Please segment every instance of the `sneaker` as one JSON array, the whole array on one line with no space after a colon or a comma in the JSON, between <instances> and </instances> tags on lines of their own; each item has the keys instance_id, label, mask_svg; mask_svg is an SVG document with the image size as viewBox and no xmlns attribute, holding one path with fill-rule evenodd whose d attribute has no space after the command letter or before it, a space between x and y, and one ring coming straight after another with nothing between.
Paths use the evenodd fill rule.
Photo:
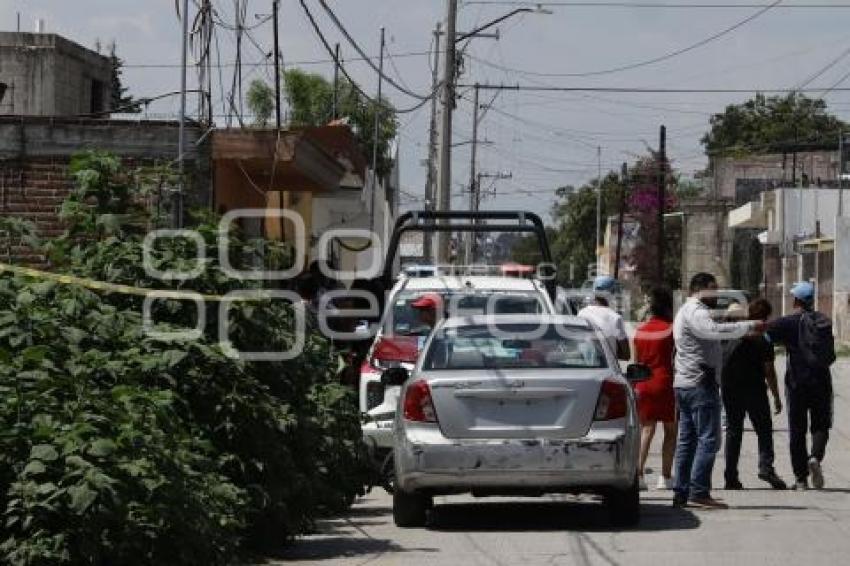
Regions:
<instances>
[{"instance_id":1,"label":"sneaker","mask_svg":"<svg viewBox=\"0 0 850 566\"><path fill-rule=\"evenodd\" d=\"M726 503L716 500L709 496L703 497L691 498L689 504L691 507L709 510L719 510L728 509L729 507Z\"/></svg>"},{"instance_id":2,"label":"sneaker","mask_svg":"<svg viewBox=\"0 0 850 566\"><path fill-rule=\"evenodd\" d=\"M688 502L686 498L678 497L680 496L675 496L673 500L672 504L674 508L684 508L687 506Z\"/></svg>"},{"instance_id":3,"label":"sneaker","mask_svg":"<svg viewBox=\"0 0 850 566\"><path fill-rule=\"evenodd\" d=\"M808 483L806 479L802 480L797 480L793 486L792 489L798 491L804 491L809 489Z\"/></svg>"},{"instance_id":4,"label":"sneaker","mask_svg":"<svg viewBox=\"0 0 850 566\"><path fill-rule=\"evenodd\" d=\"M645 480L644 476L639 476L638 482L640 491L646 491L648 490L648 486Z\"/></svg>"},{"instance_id":5,"label":"sneaker","mask_svg":"<svg viewBox=\"0 0 850 566\"><path fill-rule=\"evenodd\" d=\"M816 489L822 489L824 486L824 479L821 464L815 457L811 457L808 462L808 465L813 487Z\"/></svg>"},{"instance_id":6,"label":"sneaker","mask_svg":"<svg viewBox=\"0 0 850 566\"><path fill-rule=\"evenodd\" d=\"M743 490L744 488L743 484L741 483L739 479L734 479L732 480L726 480L724 488L726 490Z\"/></svg>"},{"instance_id":7,"label":"sneaker","mask_svg":"<svg viewBox=\"0 0 850 566\"><path fill-rule=\"evenodd\" d=\"M769 473L759 473L758 478L770 484L773 489L779 490L783 490L787 489L787 485L772 469Z\"/></svg>"},{"instance_id":8,"label":"sneaker","mask_svg":"<svg viewBox=\"0 0 850 566\"><path fill-rule=\"evenodd\" d=\"M658 477L656 488L658 490L672 490L674 486L674 482L672 477L664 477L663 475Z\"/></svg>"}]
</instances>

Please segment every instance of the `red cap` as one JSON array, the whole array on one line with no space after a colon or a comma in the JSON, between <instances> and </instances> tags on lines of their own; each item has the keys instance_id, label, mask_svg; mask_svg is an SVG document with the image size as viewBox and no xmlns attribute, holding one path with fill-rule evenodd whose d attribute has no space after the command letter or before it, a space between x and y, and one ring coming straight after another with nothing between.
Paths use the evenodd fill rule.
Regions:
<instances>
[{"instance_id":1,"label":"red cap","mask_svg":"<svg viewBox=\"0 0 850 566\"><path fill-rule=\"evenodd\" d=\"M438 309L442 304L442 297L436 293L425 293L409 304L411 307L419 309Z\"/></svg>"}]
</instances>

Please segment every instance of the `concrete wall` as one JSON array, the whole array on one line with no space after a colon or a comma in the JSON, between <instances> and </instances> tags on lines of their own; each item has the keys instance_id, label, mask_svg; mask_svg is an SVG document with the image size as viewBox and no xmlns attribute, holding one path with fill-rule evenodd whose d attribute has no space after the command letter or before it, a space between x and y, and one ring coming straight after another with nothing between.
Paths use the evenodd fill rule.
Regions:
<instances>
[{"instance_id":1,"label":"concrete wall","mask_svg":"<svg viewBox=\"0 0 850 566\"><path fill-rule=\"evenodd\" d=\"M731 233L727 226L726 218L732 206L731 201L721 200L716 202L708 199L682 203L684 218L682 256L682 274L683 288L687 288L691 277L700 272L707 272L716 275L720 287L728 287L730 283L729 267L731 252Z\"/></svg>"},{"instance_id":2,"label":"concrete wall","mask_svg":"<svg viewBox=\"0 0 850 566\"><path fill-rule=\"evenodd\" d=\"M833 313L834 332L838 340L843 343L850 343L850 218L844 217L838 219L834 252Z\"/></svg>"},{"instance_id":3,"label":"concrete wall","mask_svg":"<svg viewBox=\"0 0 850 566\"><path fill-rule=\"evenodd\" d=\"M7 84L7 92L0 106L0 114L61 116L90 114L94 108L108 109L111 101L111 84L112 72L109 58L74 43L54 34L0 32L0 81ZM93 87L96 81L100 85L99 94Z\"/></svg>"},{"instance_id":4,"label":"concrete wall","mask_svg":"<svg viewBox=\"0 0 850 566\"><path fill-rule=\"evenodd\" d=\"M812 184L828 184L837 183L839 162L838 150L833 150L797 152L797 165L796 176L793 171L793 153L781 154L754 155L742 157L718 157L713 160L714 182L718 197L735 198L737 190L743 180L760 181L774 181L778 184L790 184L795 177L800 182L805 174Z\"/></svg>"},{"instance_id":5,"label":"concrete wall","mask_svg":"<svg viewBox=\"0 0 850 566\"><path fill-rule=\"evenodd\" d=\"M835 234L836 216L838 209L839 189L811 187L807 188L784 188L775 190L775 197L783 210L779 218L784 219L784 230L782 224L777 223L767 229L784 235L788 239L800 236L805 237L813 237L816 231L816 223L820 223L820 232L822 236L831 236ZM845 191L845 198L850 200L850 191ZM850 201L845 203L850 209Z\"/></svg>"}]
</instances>

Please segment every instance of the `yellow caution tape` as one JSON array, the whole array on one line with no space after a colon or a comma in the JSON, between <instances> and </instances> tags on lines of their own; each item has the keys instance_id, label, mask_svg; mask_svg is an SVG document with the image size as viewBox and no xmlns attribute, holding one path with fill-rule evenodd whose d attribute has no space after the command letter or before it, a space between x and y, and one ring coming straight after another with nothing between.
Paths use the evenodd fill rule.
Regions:
<instances>
[{"instance_id":1,"label":"yellow caution tape","mask_svg":"<svg viewBox=\"0 0 850 566\"><path fill-rule=\"evenodd\" d=\"M52 281L63 284L74 285L105 292L139 296L147 296L153 294L158 298L169 299L175 299L215 301L240 301L265 299L270 297L263 289L251 290L256 292L250 296L226 297L227 296L205 294L193 291L166 290L137 287L100 281L71 275L55 273L26 267L8 264L0 262L0 273L6 271L20 275Z\"/></svg>"}]
</instances>

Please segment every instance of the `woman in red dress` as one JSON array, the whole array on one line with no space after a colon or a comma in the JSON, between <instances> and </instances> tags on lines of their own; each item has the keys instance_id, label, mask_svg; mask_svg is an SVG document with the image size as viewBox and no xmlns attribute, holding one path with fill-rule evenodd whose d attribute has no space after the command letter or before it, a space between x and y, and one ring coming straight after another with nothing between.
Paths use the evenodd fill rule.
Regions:
<instances>
[{"instance_id":1,"label":"woman in red dress","mask_svg":"<svg viewBox=\"0 0 850 566\"><path fill-rule=\"evenodd\" d=\"M662 473L658 480L658 489L672 489L672 468L677 437L675 396L673 386L673 363L674 341L672 331L673 309L673 295L667 288L655 288L650 293L650 318L637 328L634 340L636 361L650 367L652 371L651 378L636 385L639 415L641 426L641 445L639 463L639 482L642 489L647 489L644 477L645 465L658 421L663 424L664 434L662 448Z\"/></svg>"}]
</instances>

